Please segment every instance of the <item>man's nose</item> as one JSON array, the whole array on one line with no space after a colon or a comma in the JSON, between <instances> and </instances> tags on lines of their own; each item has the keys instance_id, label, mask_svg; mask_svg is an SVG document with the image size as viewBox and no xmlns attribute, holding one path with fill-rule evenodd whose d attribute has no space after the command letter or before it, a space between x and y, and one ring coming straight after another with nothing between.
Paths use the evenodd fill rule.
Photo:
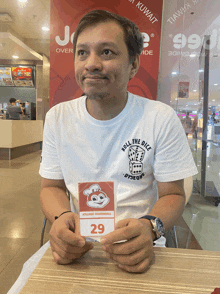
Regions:
<instances>
[{"instance_id":1,"label":"man's nose","mask_svg":"<svg viewBox=\"0 0 220 294\"><path fill-rule=\"evenodd\" d=\"M102 69L102 64L101 57L99 56L95 53L90 53L90 54L87 59L86 65L85 65L87 70L90 71L98 70L101 71Z\"/></svg>"}]
</instances>

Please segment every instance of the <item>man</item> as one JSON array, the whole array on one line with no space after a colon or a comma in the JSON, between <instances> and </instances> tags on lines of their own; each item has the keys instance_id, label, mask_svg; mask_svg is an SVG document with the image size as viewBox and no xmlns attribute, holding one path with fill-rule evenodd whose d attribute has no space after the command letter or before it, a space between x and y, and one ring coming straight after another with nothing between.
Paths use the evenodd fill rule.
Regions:
<instances>
[{"instance_id":1,"label":"man","mask_svg":"<svg viewBox=\"0 0 220 294\"><path fill-rule=\"evenodd\" d=\"M153 241L164 234L160 224L166 230L173 226L175 222L184 210L185 198L183 187L183 179L197 173L195 165L182 127L173 109L164 104L146 99L127 92L127 83L134 77L138 70L140 62L140 56L143 46L143 39L136 25L127 19L106 11L97 10L90 12L83 17L79 23L75 33L73 43L76 81L86 95L78 99L56 105L48 112L45 125L42 158L40 173L42 177L41 202L43 212L52 225L50 233L50 243L55 261L61 264L71 263L92 248L92 244L79 234L78 202L78 182L115 181L117 188L116 230L105 236L101 241L108 257L117 262L118 266L129 272L143 272L149 267L153 254ZM134 164L137 160L141 169L134 171ZM66 195L66 188L70 191L71 197L70 202ZM136 157L132 158L132 149ZM123 240L127 242L114 243Z\"/></svg>"},{"instance_id":2,"label":"man","mask_svg":"<svg viewBox=\"0 0 220 294\"><path fill-rule=\"evenodd\" d=\"M185 133L188 139L188 134L191 132L192 124L191 118L189 116L189 112L187 112L186 115L185 119L183 121L183 125L185 132Z\"/></svg>"},{"instance_id":3,"label":"man","mask_svg":"<svg viewBox=\"0 0 220 294\"><path fill-rule=\"evenodd\" d=\"M11 98L9 99L10 105L7 106L6 113L6 119L13 120L20 120L20 114L22 114L22 111L20 107L16 105L16 100L15 98Z\"/></svg>"}]
</instances>

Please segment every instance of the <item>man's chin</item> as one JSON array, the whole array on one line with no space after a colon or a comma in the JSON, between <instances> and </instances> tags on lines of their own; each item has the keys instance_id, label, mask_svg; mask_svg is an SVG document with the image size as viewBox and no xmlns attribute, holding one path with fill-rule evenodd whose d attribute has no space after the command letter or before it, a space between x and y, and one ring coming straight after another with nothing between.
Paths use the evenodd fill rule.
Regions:
<instances>
[{"instance_id":1,"label":"man's chin","mask_svg":"<svg viewBox=\"0 0 220 294\"><path fill-rule=\"evenodd\" d=\"M92 100L97 99L103 99L108 97L109 96L111 95L108 93L86 93L85 91L85 95L90 99L94 99Z\"/></svg>"}]
</instances>

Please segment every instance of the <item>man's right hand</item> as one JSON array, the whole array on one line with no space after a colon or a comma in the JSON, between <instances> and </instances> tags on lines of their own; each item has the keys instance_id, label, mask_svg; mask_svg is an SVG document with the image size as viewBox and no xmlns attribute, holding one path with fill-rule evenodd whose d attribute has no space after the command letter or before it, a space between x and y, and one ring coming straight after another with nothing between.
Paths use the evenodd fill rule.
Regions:
<instances>
[{"instance_id":1,"label":"man's right hand","mask_svg":"<svg viewBox=\"0 0 220 294\"><path fill-rule=\"evenodd\" d=\"M79 224L79 220L78 215L72 212L69 212L62 215L56 220L53 223L49 234L51 238L50 243L54 259L58 264L67 264L71 263L76 259L80 257L93 248L93 244L90 242L86 242L84 237L80 236Z\"/></svg>"}]
</instances>

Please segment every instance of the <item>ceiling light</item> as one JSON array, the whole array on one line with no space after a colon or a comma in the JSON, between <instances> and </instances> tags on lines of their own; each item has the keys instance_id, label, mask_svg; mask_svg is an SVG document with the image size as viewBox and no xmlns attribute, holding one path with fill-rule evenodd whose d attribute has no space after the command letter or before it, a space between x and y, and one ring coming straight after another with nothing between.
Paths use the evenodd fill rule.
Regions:
<instances>
[{"instance_id":1,"label":"ceiling light","mask_svg":"<svg viewBox=\"0 0 220 294\"><path fill-rule=\"evenodd\" d=\"M50 29L47 27L45 26L41 28L43 29L41 30L45 31L49 31Z\"/></svg>"},{"instance_id":2,"label":"ceiling light","mask_svg":"<svg viewBox=\"0 0 220 294\"><path fill-rule=\"evenodd\" d=\"M192 58L196 57L196 54L194 53L190 54L189 56Z\"/></svg>"},{"instance_id":3,"label":"ceiling light","mask_svg":"<svg viewBox=\"0 0 220 294\"><path fill-rule=\"evenodd\" d=\"M12 58L16 59L20 58L16 55L13 55Z\"/></svg>"},{"instance_id":4,"label":"ceiling light","mask_svg":"<svg viewBox=\"0 0 220 294\"><path fill-rule=\"evenodd\" d=\"M173 70L172 75L177 75L179 73L175 71L174 72Z\"/></svg>"},{"instance_id":5,"label":"ceiling light","mask_svg":"<svg viewBox=\"0 0 220 294\"><path fill-rule=\"evenodd\" d=\"M197 90L193 90L193 92L197 92Z\"/></svg>"},{"instance_id":6,"label":"ceiling light","mask_svg":"<svg viewBox=\"0 0 220 294\"><path fill-rule=\"evenodd\" d=\"M217 100L213 100L211 101L215 101Z\"/></svg>"},{"instance_id":7,"label":"ceiling light","mask_svg":"<svg viewBox=\"0 0 220 294\"><path fill-rule=\"evenodd\" d=\"M219 84L214 84L216 86Z\"/></svg>"},{"instance_id":8,"label":"ceiling light","mask_svg":"<svg viewBox=\"0 0 220 294\"><path fill-rule=\"evenodd\" d=\"M205 71L202 69L199 70L200 73Z\"/></svg>"},{"instance_id":9,"label":"ceiling light","mask_svg":"<svg viewBox=\"0 0 220 294\"><path fill-rule=\"evenodd\" d=\"M27 1L27 0L17 0L22 3L28 2Z\"/></svg>"}]
</instances>

